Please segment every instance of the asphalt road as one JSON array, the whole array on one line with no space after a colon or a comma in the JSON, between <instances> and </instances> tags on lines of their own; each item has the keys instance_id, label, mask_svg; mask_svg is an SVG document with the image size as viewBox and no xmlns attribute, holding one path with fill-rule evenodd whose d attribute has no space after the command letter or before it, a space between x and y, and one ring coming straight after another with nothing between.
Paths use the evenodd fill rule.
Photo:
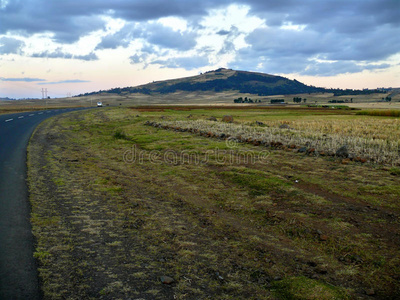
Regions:
<instances>
[{"instance_id":1,"label":"asphalt road","mask_svg":"<svg viewBox=\"0 0 400 300\"><path fill-rule=\"evenodd\" d=\"M71 111L83 109L64 109L0 115L0 299L42 299L41 295L35 261L33 257L34 245L34 239L31 231L30 216L30 205L28 199L26 158L28 141L36 126L44 120L52 116Z\"/></svg>"}]
</instances>

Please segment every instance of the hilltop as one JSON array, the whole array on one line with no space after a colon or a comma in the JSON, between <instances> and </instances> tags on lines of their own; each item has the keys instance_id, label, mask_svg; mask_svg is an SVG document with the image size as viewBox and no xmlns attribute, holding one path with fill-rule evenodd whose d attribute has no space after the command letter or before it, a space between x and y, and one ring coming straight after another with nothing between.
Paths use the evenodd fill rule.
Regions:
<instances>
[{"instance_id":1,"label":"hilltop","mask_svg":"<svg viewBox=\"0 0 400 300\"><path fill-rule=\"evenodd\" d=\"M284 77L261 73L234 70L221 68L216 70L207 72L196 76L157 82L155 82L137 87L133 92L140 90L150 92L155 92L165 94L180 91L212 91L216 92L231 91L236 91L243 93L257 94L261 96L271 95L290 94L321 92L323 89L308 86L298 81L288 79Z\"/></svg>"},{"instance_id":2,"label":"hilltop","mask_svg":"<svg viewBox=\"0 0 400 300\"><path fill-rule=\"evenodd\" d=\"M245 71L240 71L229 69L221 68L216 70L210 71L194 76L161 81L156 81L146 84L137 86L120 88L113 88L109 90L103 90L96 92L88 93L78 96L107 95L113 94L118 96L141 95L161 96L178 93L193 94L206 93L211 95L217 93L220 95L223 93L236 94L248 94L262 96L286 95L326 93L330 93L334 96L353 95L368 95L378 93L383 93L383 91L375 90L329 89L307 85L296 80L292 80L284 77L262 73Z\"/></svg>"},{"instance_id":3,"label":"hilltop","mask_svg":"<svg viewBox=\"0 0 400 300\"><path fill-rule=\"evenodd\" d=\"M291 80L287 78L268 74L244 71L239 71L222 68L211 71L195 76L162 81L158 81L134 87L116 88L104 91L83 94L79 96L95 95L100 93L123 94L131 94L135 93L148 94L168 94L181 91L190 92L216 92L235 91L241 93L257 94L261 96L289 94L311 93L324 92L328 90L306 85L296 80Z\"/></svg>"},{"instance_id":4,"label":"hilltop","mask_svg":"<svg viewBox=\"0 0 400 300\"><path fill-rule=\"evenodd\" d=\"M261 96L290 94L325 92L325 89L306 85L296 80L291 80L287 78L268 74L244 71L238 71L230 69L221 68L213 71L206 72L196 76L182 78L162 81L158 81L134 87L114 88L109 90L90 93L84 95L94 95L100 93L125 94L139 93L146 94L168 94L180 91L191 92L216 92L235 91L241 93L257 94Z\"/></svg>"}]
</instances>

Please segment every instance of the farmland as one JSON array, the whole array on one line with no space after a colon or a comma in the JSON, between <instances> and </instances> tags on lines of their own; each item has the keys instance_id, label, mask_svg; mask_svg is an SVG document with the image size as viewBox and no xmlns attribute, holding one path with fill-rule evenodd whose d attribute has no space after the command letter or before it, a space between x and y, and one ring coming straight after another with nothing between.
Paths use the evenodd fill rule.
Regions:
<instances>
[{"instance_id":1,"label":"farmland","mask_svg":"<svg viewBox=\"0 0 400 300\"><path fill-rule=\"evenodd\" d=\"M330 118L325 116L317 118L289 118L285 120L278 118L271 118L267 121L244 122L235 124L230 124L201 119L186 121L188 120L164 121L157 124L184 131L207 132L214 136L227 136L239 142L249 142L261 144L279 143L292 149L299 147L308 147L318 154L333 156L341 146L346 145L354 158L358 157L379 163L384 163L396 166L400 165L399 153L400 149L400 119L388 119L390 120L358 118L353 116L343 118L335 116Z\"/></svg>"},{"instance_id":2,"label":"farmland","mask_svg":"<svg viewBox=\"0 0 400 300\"><path fill-rule=\"evenodd\" d=\"M98 109L79 114L73 113L44 122L36 131L31 141L28 160L33 229L37 242L36 253L45 299L75 298L134 299L301 299L395 298L399 296L400 258L400 171L398 158L399 118L357 114L351 110L310 108L182 107L150 107L120 108ZM346 157L336 157L336 151L345 144L350 154ZM221 122L224 115L233 116L233 123Z\"/></svg>"}]
</instances>

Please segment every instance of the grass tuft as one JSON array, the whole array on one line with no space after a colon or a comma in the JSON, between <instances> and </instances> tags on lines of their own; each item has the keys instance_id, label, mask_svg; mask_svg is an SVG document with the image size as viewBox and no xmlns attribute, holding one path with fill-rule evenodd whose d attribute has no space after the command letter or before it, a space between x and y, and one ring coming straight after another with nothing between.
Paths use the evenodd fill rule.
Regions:
<instances>
[{"instance_id":1,"label":"grass tuft","mask_svg":"<svg viewBox=\"0 0 400 300\"><path fill-rule=\"evenodd\" d=\"M116 139L131 140L131 138L126 135L121 129L117 129L113 134L113 138Z\"/></svg>"}]
</instances>

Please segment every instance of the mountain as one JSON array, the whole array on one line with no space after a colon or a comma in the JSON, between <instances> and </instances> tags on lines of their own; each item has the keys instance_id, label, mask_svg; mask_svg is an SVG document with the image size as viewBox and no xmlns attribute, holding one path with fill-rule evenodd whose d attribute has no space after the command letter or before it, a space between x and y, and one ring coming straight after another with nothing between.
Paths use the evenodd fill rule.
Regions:
<instances>
[{"instance_id":1,"label":"mountain","mask_svg":"<svg viewBox=\"0 0 400 300\"><path fill-rule=\"evenodd\" d=\"M177 91L210 91L219 92L235 90L241 93L246 93L262 95L270 95L289 94L308 93L321 91L321 89L309 86L294 80L290 80L286 78L267 74L233 70L222 68L214 71L210 71L200 75L196 76L179 79L156 82L137 87L137 89L144 89L150 92L156 92L164 94L169 93L173 93Z\"/></svg>"},{"instance_id":2,"label":"mountain","mask_svg":"<svg viewBox=\"0 0 400 300\"><path fill-rule=\"evenodd\" d=\"M116 88L105 91L84 94L91 95L100 93L127 94L133 93L152 94L165 94L174 93L179 91L194 92L198 92L202 91L213 92L236 91L242 93L256 94L260 96L297 94L308 93L329 92L337 94L348 94L361 91L330 89L320 88L306 85L296 80L291 80L284 77L260 73L244 71L239 71L221 68L216 70L207 72L196 76L188 77L177 79L154 82L134 87Z\"/></svg>"}]
</instances>

